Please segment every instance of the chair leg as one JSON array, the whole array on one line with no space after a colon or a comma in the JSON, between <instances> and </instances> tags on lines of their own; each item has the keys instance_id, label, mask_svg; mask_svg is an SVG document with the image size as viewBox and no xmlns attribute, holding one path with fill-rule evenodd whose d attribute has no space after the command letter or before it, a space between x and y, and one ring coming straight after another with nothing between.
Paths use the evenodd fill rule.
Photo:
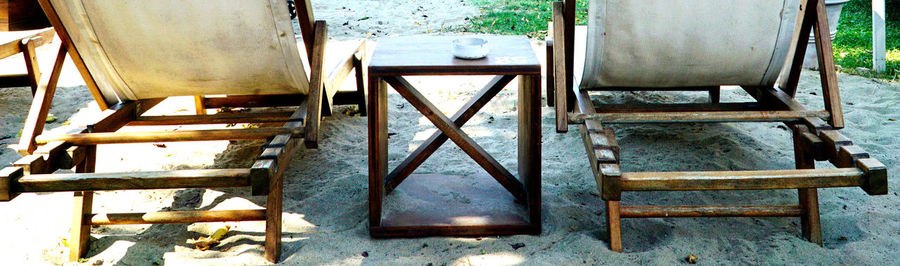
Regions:
<instances>
[{"instance_id":1,"label":"chair leg","mask_svg":"<svg viewBox=\"0 0 900 266\"><path fill-rule=\"evenodd\" d=\"M802 233L803 237L809 241L819 245L823 245L819 212L817 189L812 188L810 189L799 189L798 191L800 207L804 210L801 219Z\"/></svg>"},{"instance_id":2,"label":"chair leg","mask_svg":"<svg viewBox=\"0 0 900 266\"><path fill-rule=\"evenodd\" d=\"M367 108L366 104L368 92L367 84L368 78L368 72L365 62L365 46L363 45L363 49L364 50L360 51L362 55L359 57L354 57L353 64L356 73L355 76L356 79L358 103L357 104L358 110L361 116L367 116Z\"/></svg>"},{"instance_id":3,"label":"chair leg","mask_svg":"<svg viewBox=\"0 0 900 266\"><path fill-rule=\"evenodd\" d=\"M205 100L204 96L194 96L195 108L197 116L198 115L206 115L205 103L204 100Z\"/></svg>"},{"instance_id":4,"label":"chair leg","mask_svg":"<svg viewBox=\"0 0 900 266\"><path fill-rule=\"evenodd\" d=\"M279 262L281 250L282 226L282 213L283 177L282 171L279 171L274 177L270 179L269 190L266 201L266 218L265 241L265 255L266 260L272 263Z\"/></svg>"},{"instance_id":5,"label":"chair leg","mask_svg":"<svg viewBox=\"0 0 900 266\"><path fill-rule=\"evenodd\" d=\"M554 85L555 84L554 77L554 70L553 59L554 61L553 52L553 40L549 38L546 41L546 69L545 73L546 79L546 102L548 107L554 107L555 96Z\"/></svg>"},{"instance_id":6,"label":"chair leg","mask_svg":"<svg viewBox=\"0 0 900 266\"><path fill-rule=\"evenodd\" d=\"M808 188L806 189L798 189L799 205L803 211L801 215L801 224L802 236L811 242L821 245L823 244L819 212L817 188ZM793 129L793 135L795 154L795 163L797 169L815 169L815 156L801 144L801 130L798 126Z\"/></svg>"},{"instance_id":7,"label":"chair leg","mask_svg":"<svg viewBox=\"0 0 900 266\"><path fill-rule=\"evenodd\" d=\"M607 216L608 235L610 247L610 250L618 252L622 252L623 251L621 235L621 229L620 206L620 201L606 201Z\"/></svg>"},{"instance_id":8,"label":"chair leg","mask_svg":"<svg viewBox=\"0 0 900 266\"><path fill-rule=\"evenodd\" d=\"M89 191L74 192L73 207L73 214L69 245L70 249L69 254L69 261L76 261L84 256L89 247L90 233L90 226L85 220L86 216L92 213L92 208L93 192ZM76 166L76 172L81 173L90 173L94 172L96 153L96 146L87 146L84 162Z\"/></svg>"},{"instance_id":9,"label":"chair leg","mask_svg":"<svg viewBox=\"0 0 900 266\"><path fill-rule=\"evenodd\" d=\"M35 50L35 41L26 39L21 41L19 45L24 57L26 67L27 71L27 75L29 83L32 89L32 95L35 95L41 79L41 74Z\"/></svg>"}]
</instances>

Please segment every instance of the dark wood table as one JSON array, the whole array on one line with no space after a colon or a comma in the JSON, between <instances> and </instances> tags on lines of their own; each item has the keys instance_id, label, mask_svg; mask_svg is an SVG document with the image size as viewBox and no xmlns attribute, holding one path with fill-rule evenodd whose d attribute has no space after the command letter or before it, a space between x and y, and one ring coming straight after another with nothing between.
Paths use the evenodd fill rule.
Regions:
<instances>
[{"instance_id":1,"label":"dark wood table","mask_svg":"<svg viewBox=\"0 0 900 266\"><path fill-rule=\"evenodd\" d=\"M430 36L386 39L379 42L368 68L370 92L368 97L369 137L369 183L370 233L372 237L469 236L521 234L541 234L541 141L540 64L527 38L520 36L479 36L489 41L490 53L486 58L474 60L457 59L452 56L451 41L461 37L437 37ZM518 178L500 164L460 128L518 75L519 80L518 101ZM439 129L389 174L388 168L387 92L389 84ZM452 117L447 117L402 77L413 75L443 76L448 75L492 75L496 76ZM458 177L437 174L413 175L413 171L447 140L451 140L489 174L464 181ZM410 210L384 214L383 207L387 195L396 189L403 190L406 198L412 197L420 205ZM486 207L449 202L430 192L428 187L439 187L478 203L487 202ZM387 200L401 200L398 196Z\"/></svg>"}]
</instances>

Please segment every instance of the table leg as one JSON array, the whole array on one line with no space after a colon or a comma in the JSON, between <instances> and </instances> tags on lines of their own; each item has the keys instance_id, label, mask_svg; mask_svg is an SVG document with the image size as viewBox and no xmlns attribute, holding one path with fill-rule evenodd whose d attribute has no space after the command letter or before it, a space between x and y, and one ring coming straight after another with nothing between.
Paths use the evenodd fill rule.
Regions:
<instances>
[{"instance_id":1,"label":"table leg","mask_svg":"<svg viewBox=\"0 0 900 266\"><path fill-rule=\"evenodd\" d=\"M369 223L370 227L377 227L381 225L382 208L384 196L384 182L388 167L387 160L388 156L387 133L387 85L383 80L377 77L369 77L369 84L368 106L369 154Z\"/></svg>"},{"instance_id":2,"label":"table leg","mask_svg":"<svg viewBox=\"0 0 900 266\"><path fill-rule=\"evenodd\" d=\"M529 213L530 225L540 230L541 226L541 132L541 98L540 85L541 79L539 75L520 75L519 79L518 106L518 172L525 186L527 195L527 205Z\"/></svg>"}]
</instances>

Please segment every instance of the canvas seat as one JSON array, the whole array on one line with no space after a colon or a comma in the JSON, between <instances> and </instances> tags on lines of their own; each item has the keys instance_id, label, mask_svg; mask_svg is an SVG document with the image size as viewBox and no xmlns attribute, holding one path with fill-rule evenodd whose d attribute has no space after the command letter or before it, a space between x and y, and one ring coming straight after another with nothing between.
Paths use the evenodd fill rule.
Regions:
<instances>
[{"instance_id":1,"label":"canvas seat","mask_svg":"<svg viewBox=\"0 0 900 266\"><path fill-rule=\"evenodd\" d=\"M860 187L871 195L887 194L886 167L839 132L844 124L823 0L765 0L761 1L677 0L658 1L590 0L587 27L575 26L575 0L553 3L553 19L547 43L547 104L555 107L557 132L567 132L569 123L579 126L593 173L607 210L608 239L612 250L622 251L620 218L739 216L775 216L800 217L803 236L815 243L822 243L819 221L817 187ZM723 122L782 122L793 131L796 169L720 171L655 172L624 172L620 167L620 149L613 130L604 126L611 124L680 123L718 123ZM799 204L790 206L620 206L621 193L632 191L727 190L759 190L764 189L798 189ZM692 91L710 91L710 103L688 103L594 104L589 96L592 91ZM794 99L809 32L815 32L825 110L809 110ZM719 103L719 86L739 86L756 101ZM837 169L815 169L815 160L831 162Z\"/></svg>"},{"instance_id":2,"label":"canvas seat","mask_svg":"<svg viewBox=\"0 0 900 266\"><path fill-rule=\"evenodd\" d=\"M329 114L334 104L354 104L365 110L365 42L355 42L333 60L335 66L330 73L325 71L327 32L326 22L314 20L309 0L296 4L303 44L298 46L286 2L280 0L258 1L157 1L119 0L111 1L39 0L40 4L62 40L53 71L40 82L23 131L18 151L26 156L0 171L0 201L9 201L21 193L75 191L70 260L76 260L86 252L91 225L181 223L265 220L266 225L264 258L276 263L280 256L283 175L300 141L310 148L317 147L321 115ZM241 139L267 139L253 165L245 168L113 173L94 173L97 145L106 144ZM133 189L194 188L214 188L219 187L247 187L253 196L266 196L264 209L213 211L181 211L101 214L92 212L92 191ZM64 60L68 53L102 111L96 122L63 134L44 134L43 128ZM145 112L166 98L176 96L195 96L197 115L147 116ZM202 124L247 124L258 124L262 127L165 131L140 131L116 132L125 126L168 126ZM358 86L352 91L338 92L339 85L353 73ZM209 115L207 109L227 108L253 109L249 112L219 112ZM75 168L75 174L58 174L56 170Z\"/></svg>"}]
</instances>

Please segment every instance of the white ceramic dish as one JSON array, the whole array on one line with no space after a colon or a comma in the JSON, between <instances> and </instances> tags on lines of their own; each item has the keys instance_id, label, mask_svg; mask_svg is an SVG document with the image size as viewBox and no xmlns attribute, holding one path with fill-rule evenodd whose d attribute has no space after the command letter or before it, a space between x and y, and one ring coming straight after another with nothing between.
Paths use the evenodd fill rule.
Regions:
<instances>
[{"instance_id":1,"label":"white ceramic dish","mask_svg":"<svg viewBox=\"0 0 900 266\"><path fill-rule=\"evenodd\" d=\"M471 37L467 38L463 38L454 40L452 44L453 54L455 57L463 59L480 59L486 57L489 51L488 44L486 40L479 38L474 38Z\"/></svg>"}]
</instances>

